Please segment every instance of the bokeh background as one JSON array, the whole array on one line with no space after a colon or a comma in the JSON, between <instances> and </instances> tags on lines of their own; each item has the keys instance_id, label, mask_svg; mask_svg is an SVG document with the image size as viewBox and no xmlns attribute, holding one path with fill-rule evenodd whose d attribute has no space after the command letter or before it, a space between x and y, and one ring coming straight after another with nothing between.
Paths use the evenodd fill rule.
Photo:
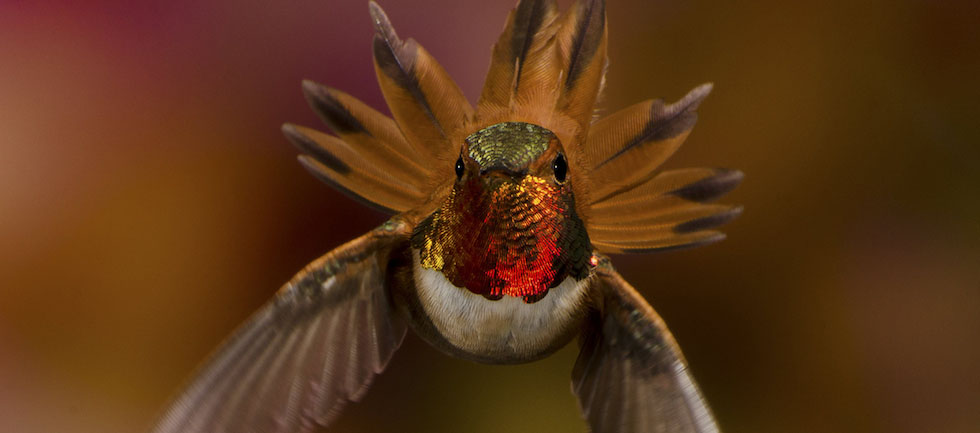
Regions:
<instances>
[{"instance_id":1,"label":"bokeh background","mask_svg":"<svg viewBox=\"0 0 980 433\"><path fill-rule=\"evenodd\" d=\"M611 62L603 107L607 113L650 96L675 100L701 82L714 81L716 90L702 106L699 125L668 167L725 166L744 170L747 180L726 201L745 204L745 215L726 228L730 239L709 247L663 255L615 257L618 266L672 326L708 399L727 432L980 432L980 168L978 3L967 1L907 1L743 2L611 0L608 7ZM141 432L207 353L305 263L385 219L318 182L301 169L278 127L285 121L321 126L300 95L300 79L309 78L346 90L376 107L383 107L370 59L371 28L365 0L261 2L223 0L42 2L4 0L0 2L0 432ZM350 407L332 432L424 431L487 432L586 431L567 383L576 351L571 347L542 362L496 368L450 359L411 336L363 401ZM388 1L382 2L401 35L414 37L439 59L473 101L479 92L491 48L514 1Z\"/></svg>"}]
</instances>

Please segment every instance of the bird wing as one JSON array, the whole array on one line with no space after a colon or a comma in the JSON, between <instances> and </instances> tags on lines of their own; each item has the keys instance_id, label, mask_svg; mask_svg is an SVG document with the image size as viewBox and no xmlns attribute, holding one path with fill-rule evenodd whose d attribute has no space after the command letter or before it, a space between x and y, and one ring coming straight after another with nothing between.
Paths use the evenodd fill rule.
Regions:
<instances>
[{"instance_id":1,"label":"bird wing","mask_svg":"<svg viewBox=\"0 0 980 433\"><path fill-rule=\"evenodd\" d=\"M629 432L660 433L706 433L719 431L713 416L692 377L677 344L661 318L643 298L605 260L597 269L597 280L594 311L582 337L580 354L573 369L572 386L584 415L594 433L624 433Z\"/></svg>"},{"instance_id":2,"label":"bird wing","mask_svg":"<svg viewBox=\"0 0 980 433\"><path fill-rule=\"evenodd\" d=\"M275 296L249 319L214 353L172 403L153 429L153 433L188 432L240 432L251 431L277 433L309 432L329 424L347 402L360 400L376 374L381 372L404 338L406 327L394 314L389 292L391 284L386 271L392 250L407 241L412 229L406 223L393 219L380 227L332 251L309 265L281 288Z\"/></svg>"}]
</instances>

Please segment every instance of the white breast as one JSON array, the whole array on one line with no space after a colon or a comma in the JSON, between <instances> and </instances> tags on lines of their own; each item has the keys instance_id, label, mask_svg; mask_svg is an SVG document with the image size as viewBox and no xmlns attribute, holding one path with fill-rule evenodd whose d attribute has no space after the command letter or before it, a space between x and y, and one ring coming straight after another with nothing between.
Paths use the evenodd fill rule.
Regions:
<instances>
[{"instance_id":1,"label":"white breast","mask_svg":"<svg viewBox=\"0 0 980 433\"><path fill-rule=\"evenodd\" d=\"M482 355L503 354L518 354L529 356L544 351L572 325L584 300L586 280L577 281L569 276L559 286L552 288L544 298L530 305L519 298L506 296L498 300L489 300L464 288L456 287L439 271L424 268L419 265L419 251L413 251L415 265L414 276L421 306L433 324L449 343L469 353Z\"/></svg>"}]
</instances>

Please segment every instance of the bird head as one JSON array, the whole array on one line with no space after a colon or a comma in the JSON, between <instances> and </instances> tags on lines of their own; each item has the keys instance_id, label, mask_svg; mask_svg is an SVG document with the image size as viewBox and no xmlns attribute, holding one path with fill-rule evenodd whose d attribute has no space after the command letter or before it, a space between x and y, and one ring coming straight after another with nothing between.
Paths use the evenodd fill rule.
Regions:
<instances>
[{"instance_id":1,"label":"bird head","mask_svg":"<svg viewBox=\"0 0 980 433\"><path fill-rule=\"evenodd\" d=\"M418 226L413 237L413 247L419 249L420 266L440 271L455 285L492 299L508 296L522 297L527 303L537 300L568 277L580 278L587 274L591 252L585 226L577 214L569 173L569 166L561 143L555 134L541 126L524 122L503 122L488 126L468 136L464 141L454 167L456 179L451 191L436 210Z\"/></svg>"}]
</instances>

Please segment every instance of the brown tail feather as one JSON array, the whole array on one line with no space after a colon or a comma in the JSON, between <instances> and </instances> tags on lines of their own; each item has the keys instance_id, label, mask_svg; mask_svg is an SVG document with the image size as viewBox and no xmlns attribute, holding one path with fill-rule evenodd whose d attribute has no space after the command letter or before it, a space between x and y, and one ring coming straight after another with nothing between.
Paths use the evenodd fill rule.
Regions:
<instances>
[{"instance_id":1,"label":"brown tail feather","mask_svg":"<svg viewBox=\"0 0 980 433\"><path fill-rule=\"evenodd\" d=\"M649 180L627 191L612 196L594 204L593 209L600 209L613 208L633 202L652 199L662 195L670 195L686 200L704 203L713 201L733 189L740 183L744 176L741 171L721 168L688 168L660 172Z\"/></svg>"},{"instance_id":2,"label":"brown tail feather","mask_svg":"<svg viewBox=\"0 0 980 433\"><path fill-rule=\"evenodd\" d=\"M726 236L722 233L717 231L708 230L698 232L666 237L658 239L629 242L612 242L592 241L593 245L602 252L609 253L641 253L664 252L696 247L713 243L723 240Z\"/></svg>"},{"instance_id":3,"label":"brown tail feather","mask_svg":"<svg viewBox=\"0 0 980 433\"><path fill-rule=\"evenodd\" d=\"M329 167L339 167L338 172L353 171L360 171L407 190L419 196L428 188L427 171L409 159L400 156L380 147L360 146L356 143L338 138L309 128L286 123L283 127L284 135L301 149ZM362 140L362 143L381 144L370 140Z\"/></svg>"},{"instance_id":4,"label":"brown tail feather","mask_svg":"<svg viewBox=\"0 0 980 433\"><path fill-rule=\"evenodd\" d=\"M303 84L303 91L310 105L314 110L336 135L356 147L378 150L385 154L394 153L398 158L412 161L418 157L418 153L404 137L393 119L384 115L344 92L307 80ZM384 152L379 147L385 147Z\"/></svg>"},{"instance_id":5,"label":"brown tail feather","mask_svg":"<svg viewBox=\"0 0 980 433\"><path fill-rule=\"evenodd\" d=\"M741 171L721 169L682 169L662 172L640 185L592 204L588 221L590 237L595 245L608 252L641 252L652 251L662 247L673 248L688 244L699 244L706 239L714 239L711 229L729 222L741 213L742 206L734 206L706 204L734 188L743 178Z\"/></svg>"},{"instance_id":6,"label":"brown tail feather","mask_svg":"<svg viewBox=\"0 0 980 433\"><path fill-rule=\"evenodd\" d=\"M335 137L307 128L287 124L283 126L283 134L295 145L307 154L300 156L300 162L312 173L323 181L337 188L356 199L377 208L398 211L408 210L423 203L427 197L422 183L427 179L414 171L410 166L393 163L389 154L373 152L359 153L345 142Z\"/></svg>"},{"instance_id":7,"label":"brown tail feather","mask_svg":"<svg viewBox=\"0 0 980 433\"><path fill-rule=\"evenodd\" d=\"M649 180L633 188L593 203L591 207L594 216L601 212L620 213L637 206L645 206L647 202L665 198L669 198L689 202L707 203L713 201L734 188L741 182L743 175L739 170L703 168L689 168L661 172Z\"/></svg>"},{"instance_id":8,"label":"brown tail feather","mask_svg":"<svg viewBox=\"0 0 980 433\"><path fill-rule=\"evenodd\" d=\"M631 215L620 222L610 220L601 224L589 224L590 239L600 242L613 242L638 241L663 238L672 236L716 227L726 223L740 214L742 210L740 206L694 204L682 208L668 209L646 215Z\"/></svg>"},{"instance_id":9,"label":"brown tail feather","mask_svg":"<svg viewBox=\"0 0 980 433\"><path fill-rule=\"evenodd\" d=\"M611 207L593 208L590 218L590 226L616 226L624 224L643 224L671 217L675 214L703 208L708 205L688 201L672 195L664 195L655 197L646 196L630 203Z\"/></svg>"},{"instance_id":10,"label":"brown tail feather","mask_svg":"<svg viewBox=\"0 0 980 433\"><path fill-rule=\"evenodd\" d=\"M604 0L579 0L566 14L556 36L564 65L562 89L557 109L577 122L583 132L587 131L592 119L593 110L603 81L607 61L606 52L607 36Z\"/></svg>"},{"instance_id":11,"label":"brown tail feather","mask_svg":"<svg viewBox=\"0 0 980 433\"><path fill-rule=\"evenodd\" d=\"M518 92L542 87L552 89L557 78L550 76L559 69L558 60L553 54L554 48L552 40L555 20L557 16L557 6L554 0L524 0L510 13L504 31L493 47L491 63L478 106L481 113L485 114L491 105L500 108L513 108L516 100L520 99Z\"/></svg>"},{"instance_id":12,"label":"brown tail feather","mask_svg":"<svg viewBox=\"0 0 980 433\"><path fill-rule=\"evenodd\" d=\"M600 201L610 196L632 188L650 178L661 164L675 152L690 132L697 119L696 108L711 89L711 84L706 84L696 88L675 104L665 105L659 100L640 103L613 114L597 122L590 131L588 144L584 150L591 175L593 200Z\"/></svg>"},{"instance_id":13,"label":"brown tail feather","mask_svg":"<svg viewBox=\"0 0 980 433\"><path fill-rule=\"evenodd\" d=\"M416 207L423 199L413 195L398 186L389 184L365 173L351 172L345 175L321 163L309 155L298 155L299 162L312 174L320 180L367 206L391 214L405 211Z\"/></svg>"},{"instance_id":14,"label":"brown tail feather","mask_svg":"<svg viewBox=\"0 0 980 433\"><path fill-rule=\"evenodd\" d=\"M398 37L382 9L373 1L368 4L377 31L374 40L374 58L376 72L382 91L396 121L403 126L402 131L406 138L423 155L440 161L453 157L458 148L454 142L463 132L459 130L472 116L472 108L456 84L445 71L421 46L411 39L403 41Z\"/></svg>"},{"instance_id":15,"label":"brown tail feather","mask_svg":"<svg viewBox=\"0 0 980 433\"><path fill-rule=\"evenodd\" d=\"M538 124L556 133L571 153L583 142L591 120L593 107L600 89L606 62L605 6L602 0L579 1L561 17L554 0L522 0L512 12L502 35L494 47L491 65L478 108L477 119L481 127L501 121L520 120Z\"/></svg>"}]
</instances>

